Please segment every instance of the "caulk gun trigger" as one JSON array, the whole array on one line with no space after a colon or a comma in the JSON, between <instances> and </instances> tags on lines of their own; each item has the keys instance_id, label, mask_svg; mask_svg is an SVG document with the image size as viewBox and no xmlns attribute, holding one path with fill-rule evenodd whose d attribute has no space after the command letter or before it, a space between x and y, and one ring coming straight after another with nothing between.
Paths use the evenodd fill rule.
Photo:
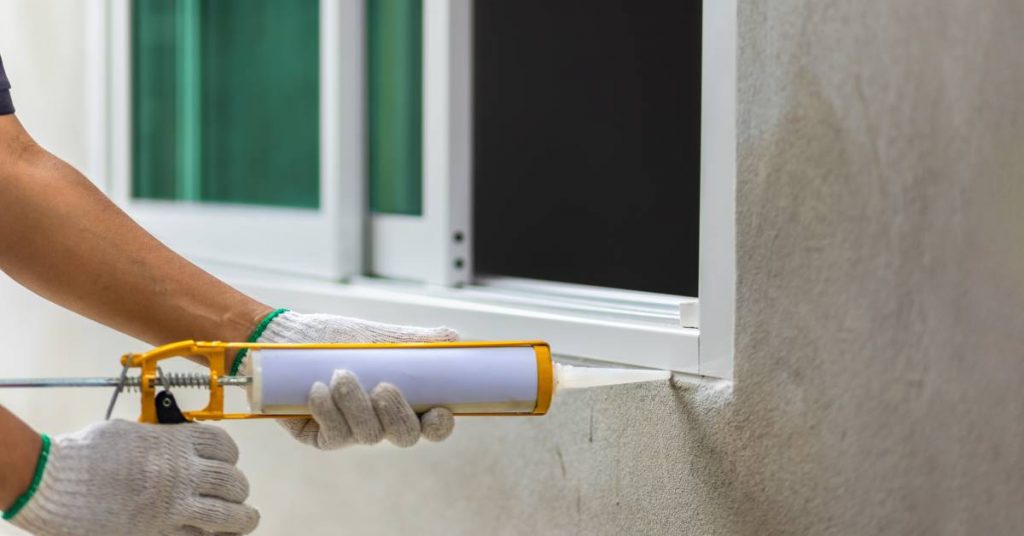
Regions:
<instances>
[{"instance_id":1,"label":"caulk gun trigger","mask_svg":"<svg viewBox=\"0 0 1024 536\"><path fill-rule=\"evenodd\" d=\"M157 420L160 424L179 424L187 421L176 402L174 397L168 390L163 390L155 395L155 401Z\"/></svg>"}]
</instances>

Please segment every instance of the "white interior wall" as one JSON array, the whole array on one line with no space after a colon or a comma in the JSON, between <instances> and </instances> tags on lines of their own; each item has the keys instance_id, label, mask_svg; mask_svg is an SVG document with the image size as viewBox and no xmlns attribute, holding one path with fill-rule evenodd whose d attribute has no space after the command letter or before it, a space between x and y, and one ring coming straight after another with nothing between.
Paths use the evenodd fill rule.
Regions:
<instances>
[{"instance_id":1,"label":"white interior wall","mask_svg":"<svg viewBox=\"0 0 1024 536\"><path fill-rule=\"evenodd\" d=\"M102 0L73 1L59 0L0 0L0 56L12 85L12 94L18 117L38 142L80 170L86 170L89 164L87 132L86 58L87 50L85 20L89 4Z\"/></svg>"}]
</instances>

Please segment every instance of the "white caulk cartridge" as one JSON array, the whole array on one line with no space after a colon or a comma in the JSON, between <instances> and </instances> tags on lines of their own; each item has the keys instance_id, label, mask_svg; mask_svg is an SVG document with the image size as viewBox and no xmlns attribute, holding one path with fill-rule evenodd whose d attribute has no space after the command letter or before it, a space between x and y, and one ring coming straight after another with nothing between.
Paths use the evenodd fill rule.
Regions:
<instances>
[{"instance_id":1,"label":"white caulk cartridge","mask_svg":"<svg viewBox=\"0 0 1024 536\"><path fill-rule=\"evenodd\" d=\"M578 367L553 363L548 343L538 341L513 341L509 342L479 342L337 345L331 347L277 348L267 345L249 349L252 362L250 399L253 413L268 415L283 414L308 414L307 400L311 386L316 382L328 383L335 370L345 369L354 373L364 388L370 389L382 382L392 383L401 391L415 411L422 412L434 407L445 407L457 415L544 415L548 410L555 392L559 390L638 382L669 380L669 371L635 369Z\"/></svg>"}]
</instances>

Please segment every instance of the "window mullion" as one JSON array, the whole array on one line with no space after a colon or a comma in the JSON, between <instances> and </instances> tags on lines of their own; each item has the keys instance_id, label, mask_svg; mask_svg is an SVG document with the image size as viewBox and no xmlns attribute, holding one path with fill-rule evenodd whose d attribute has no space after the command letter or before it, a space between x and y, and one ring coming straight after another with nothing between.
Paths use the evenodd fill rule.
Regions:
<instances>
[{"instance_id":1,"label":"window mullion","mask_svg":"<svg viewBox=\"0 0 1024 536\"><path fill-rule=\"evenodd\" d=\"M412 280L447 286L469 283L472 274L470 209L471 139L471 21L469 0L431 0L422 4L422 212L418 214L374 213L371 219L372 258L369 267L370 275Z\"/></svg>"}]
</instances>

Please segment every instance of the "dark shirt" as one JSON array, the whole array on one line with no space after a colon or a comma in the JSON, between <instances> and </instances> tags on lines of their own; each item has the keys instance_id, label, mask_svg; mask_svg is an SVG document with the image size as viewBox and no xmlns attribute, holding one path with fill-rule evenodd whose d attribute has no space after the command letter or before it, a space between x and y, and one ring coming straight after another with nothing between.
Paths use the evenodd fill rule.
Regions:
<instances>
[{"instance_id":1,"label":"dark shirt","mask_svg":"<svg viewBox=\"0 0 1024 536\"><path fill-rule=\"evenodd\" d=\"M15 110L13 104L10 94L10 84L3 67L2 58L0 58L0 115L12 114Z\"/></svg>"}]
</instances>

